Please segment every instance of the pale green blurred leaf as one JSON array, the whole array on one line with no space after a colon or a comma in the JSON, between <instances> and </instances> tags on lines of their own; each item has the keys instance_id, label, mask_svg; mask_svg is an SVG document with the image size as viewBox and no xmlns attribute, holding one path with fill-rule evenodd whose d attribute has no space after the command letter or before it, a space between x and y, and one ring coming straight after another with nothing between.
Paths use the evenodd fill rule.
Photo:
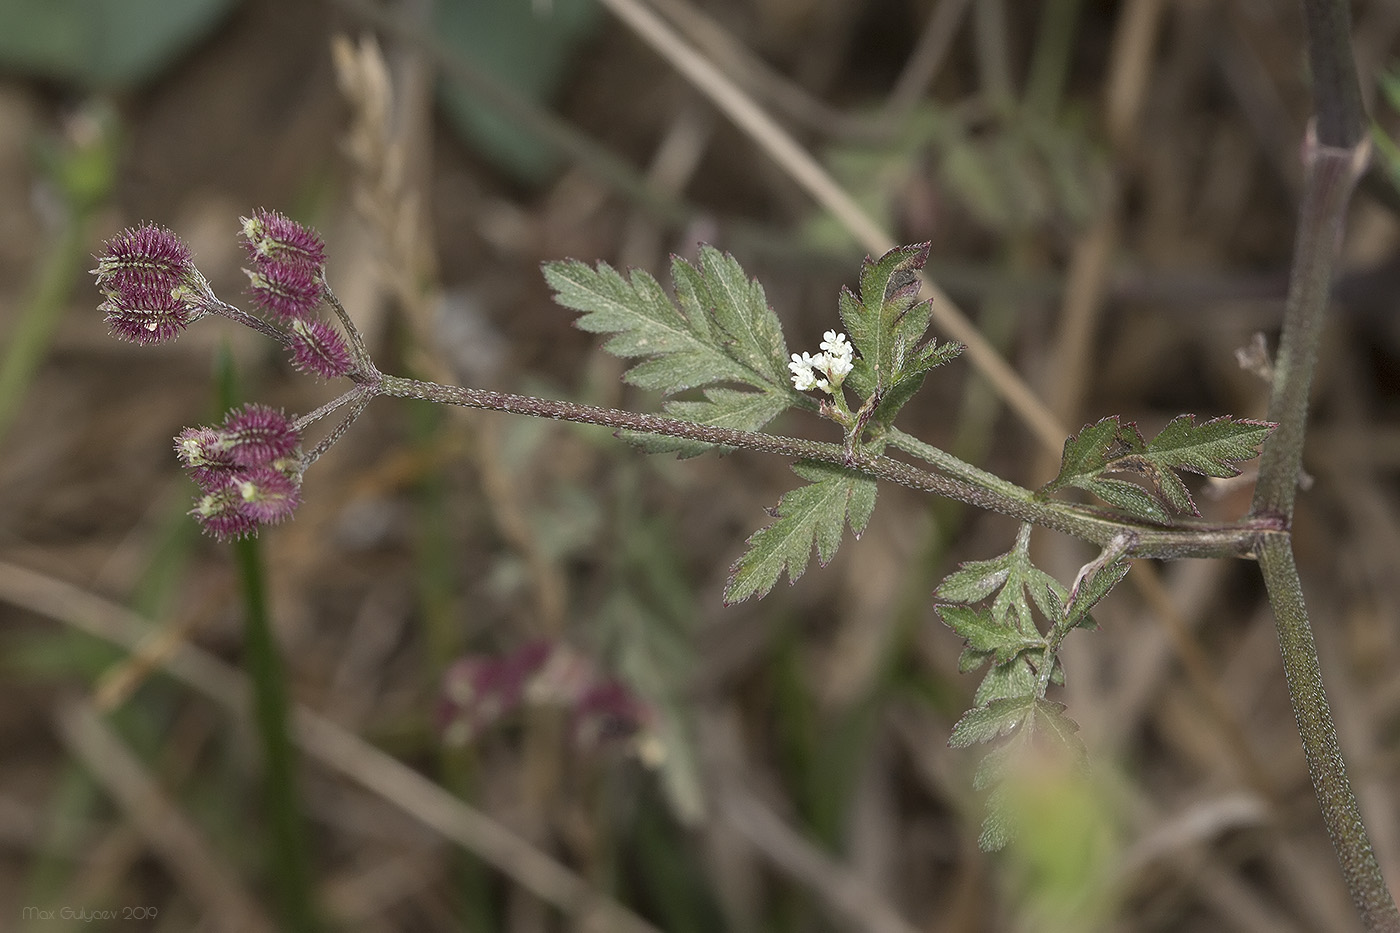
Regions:
<instances>
[{"instance_id":1,"label":"pale green blurred leaf","mask_svg":"<svg viewBox=\"0 0 1400 933\"><path fill-rule=\"evenodd\" d=\"M438 0L434 6L434 35L451 50L521 96L543 107L558 92L569 75L576 52L600 20L599 10L592 0L551 0L545 4L528 0ZM551 148L507 115L482 103L467 85L448 77L440 85L440 100L451 125L500 169L521 180L538 184L556 169L559 160Z\"/></svg>"},{"instance_id":2,"label":"pale green blurred leaf","mask_svg":"<svg viewBox=\"0 0 1400 933\"><path fill-rule=\"evenodd\" d=\"M966 747L973 744L987 742L1009 734L1021 726L1032 713L1035 702L1034 696L1020 696L995 699L983 706L971 710L964 714L954 726L949 739L949 745L953 747Z\"/></svg>"},{"instance_id":3,"label":"pale green blurred leaf","mask_svg":"<svg viewBox=\"0 0 1400 933\"><path fill-rule=\"evenodd\" d=\"M0 3L0 67L75 83L90 88L117 88L136 84L148 79L213 30L234 5L234 0L5 0Z\"/></svg>"}]
</instances>

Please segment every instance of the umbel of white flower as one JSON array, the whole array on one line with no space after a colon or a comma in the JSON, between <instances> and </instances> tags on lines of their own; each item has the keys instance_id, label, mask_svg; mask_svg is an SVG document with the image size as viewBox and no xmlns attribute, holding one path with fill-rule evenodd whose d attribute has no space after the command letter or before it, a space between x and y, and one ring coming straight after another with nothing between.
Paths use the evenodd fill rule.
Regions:
<instances>
[{"instance_id":1,"label":"umbel of white flower","mask_svg":"<svg viewBox=\"0 0 1400 933\"><path fill-rule=\"evenodd\" d=\"M816 389L832 394L841 386L845 378L852 370L854 349L844 333L827 330L820 345L822 352L814 356L806 352L792 355L789 367L792 372L792 381L795 388L801 392Z\"/></svg>"}]
</instances>

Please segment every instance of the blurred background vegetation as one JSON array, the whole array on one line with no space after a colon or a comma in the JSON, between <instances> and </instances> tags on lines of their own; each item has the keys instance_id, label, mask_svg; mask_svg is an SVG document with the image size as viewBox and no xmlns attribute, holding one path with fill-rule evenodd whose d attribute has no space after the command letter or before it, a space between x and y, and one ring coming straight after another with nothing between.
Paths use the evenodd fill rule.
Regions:
<instances>
[{"instance_id":1,"label":"blurred background vegetation","mask_svg":"<svg viewBox=\"0 0 1400 933\"><path fill-rule=\"evenodd\" d=\"M108 338L87 271L103 238L142 220L175 228L226 301L241 294L236 218L258 206L285 211L326 234L332 285L371 338L382 367L470 384L653 411L660 401L620 384L621 367L549 301L538 263L563 256L665 272L666 258L714 242L761 279L795 349L815 348L866 248L677 72L672 58L589 0L10 0L0 6L0 795L0 930L98 929L75 912L113 911L125 929L940 931L1066 930L1339 931L1357 927L1310 791L1261 586L1244 564L1184 561L1116 592L1068 647L1066 701L1093 752L1089 775L1048 765L1013 788L1023 833L1004 854L979 854L975 756L945 745L978 680L958 673L959 640L936 620L930 593L955 563L1006 550L1012 523L885 488L868 531L831 563L758 603L722 606L726 570L794 476L764 457L648 458L599 430L380 400L309 474L299 515L242 557L199 536L169 439L241 396L305 413L336 389L296 375L257 335L205 321L172 346L140 350ZM1069 427L1119 413L1154 431L1179 412L1259 417L1267 390L1235 352L1273 339L1281 313L1309 99L1298 12L1291 3L1043 0L650 0L653 9L808 150L897 242L933 241L932 274ZM1382 863L1400 888L1400 197L1400 82L1385 73L1400 54L1400 5L1356 0L1357 57L1377 121L1379 159L1357 196L1321 372L1296 539L1342 736ZM1049 479L1056 459L965 361L938 372L900 426L1027 486ZM541 643L576 677L620 684L645 713L607 718L585 735L574 711L535 692L499 718L463 700L461 671L507 665ZM276 754L277 712L254 718L248 676L293 705L290 761ZM1037 534L1038 561L1066 580L1091 555L1070 540ZM1249 477L1197 496L1208 516L1243 513ZM781 430L829 438L821 423L793 418ZM277 652L256 639L262 605Z\"/></svg>"}]
</instances>

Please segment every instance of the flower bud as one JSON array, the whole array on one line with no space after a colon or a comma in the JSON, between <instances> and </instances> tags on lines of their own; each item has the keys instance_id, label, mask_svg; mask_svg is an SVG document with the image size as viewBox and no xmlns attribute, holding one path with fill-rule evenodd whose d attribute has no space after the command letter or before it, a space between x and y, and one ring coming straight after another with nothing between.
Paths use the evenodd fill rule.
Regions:
<instances>
[{"instance_id":1,"label":"flower bud","mask_svg":"<svg viewBox=\"0 0 1400 933\"><path fill-rule=\"evenodd\" d=\"M182 464L195 482L208 492L225 486L228 477L236 467L219 432L207 427L185 428L175 439L175 450Z\"/></svg>"},{"instance_id":2,"label":"flower bud","mask_svg":"<svg viewBox=\"0 0 1400 933\"><path fill-rule=\"evenodd\" d=\"M590 685L577 699L570 711L570 732L577 748L595 749L614 741L633 738L645 725L649 714L647 708L631 689L616 680L602 680Z\"/></svg>"},{"instance_id":3,"label":"flower bud","mask_svg":"<svg viewBox=\"0 0 1400 933\"><path fill-rule=\"evenodd\" d=\"M297 320L290 323L291 336L289 344L293 354L293 364L300 372L316 374L327 379L346 375L354 369L349 348L340 333L328 324L319 320Z\"/></svg>"},{"instance_id":4,"label":"flower bud","mask_svg":"<svg viewBox=\"0 0 1400 933\"><path fill-rule=\"evenodd\" d=\"M251 258L260 268L269 265L300 266L312 272L314 277L319 277L325 266L325 246L320 236L312 229L304 226L277 212L258 210L250 217L241 218L242 236Z\"/></svg>"},{"instance_id":5,"label":"flower bud","mask_svg":"<svg viewBox=\"0 0 1400 933\"><path fill-rule=\"evenodd\" d=\"M279 522L291 515L300 502L301 460L284 456L249 468L220 458L228 456L223 435L207 427L185 430L177 439L177 449L203 490L191 512L205 529L220 541L254 535L260 525Z\"/></svg>"},{"instance_id":6,"label":"flower bud","mask_svg":"<svg viewBox=\"0 0 1400 933\"><path fill-rule=\"evenodd\" d=\"M274 317L285 322L310 319L319 305L322 295L322 284L315 270L305 265L268 262L253 270L244 269L250 280L249 289L254 302Z\"/></svg>"},{"instance_id":7,"label":"flower bud","mask_svg":"<svg viewBox=\"0 0 1400 933\"><path fill-rule=\"evenodd\" d=\"M301 438L289 419L279 411L263 405L251 403L229 413L223 425L218 431L219 437L233 463L240 467L249 468L267 466L280 458L293 458L297 453Z\"/></svg>"},{"instance_id":8,"label":"flower bud","mask_svg":"<svg viewBox=\"0 0 1400 933\"><path fill-rule=\"evenodd\" d=\"M270 466L255 468L239 476L235 483L242 500L241 511L258 524L276 523L289 516L299 504L299 485L292 479L278 470Z\"/></svg>"},{"instance_id":9,"label":"flower bud","mask_svg":"<svg viewBox=\"0 0 1400 933\"><path fill-rule=\"evenodd\" d=\"M96 276L98 286L104 290L120 292L132 286L146 286L155 291L171 291L187 279L194 270L190 249L171 231L156 225L149 224L126 229L104 242L104 252L98 256L98 267L92 271Z\"/></svg>"},{"instance_id":10,"label":"flower bud","mask_svg":"<svg viewBox=\"0 0 1400 933\"><path fill-rule=\"evenodd\" d=\"M177 337L200 313L200 309L184 299L184 288L169 289L157 284L130 282L119 290L107 292L107 300L99 306L114 335L140 345L147 345L169 341Z\"/></svg>"},{"instance_id":11,"label":"flower bud","mask_svg":"<svg viewBox=\"0 0 1400 933\"><path fill-rule=\"evenodd\" d=\"M238 483L230 481L223 488L208 492L197 500L191 513L206 531L220 541L245 537L256 533L258 522L245 511L243 495Z\"/></svg>"},{"instance_id":12,"label":"flower bud","mask_svg":"<svg viewBox=\"0 0 1400 933\"><path fill-rule=\"evenodd\" d=\"M148 224L124 230L105 242L94 275L107 300L99 306L115 336L143 345L171 340L203 313L208 290L207 283L193 264L189 248L174 234L166 228Z\"/></svg>"}]
</instances>

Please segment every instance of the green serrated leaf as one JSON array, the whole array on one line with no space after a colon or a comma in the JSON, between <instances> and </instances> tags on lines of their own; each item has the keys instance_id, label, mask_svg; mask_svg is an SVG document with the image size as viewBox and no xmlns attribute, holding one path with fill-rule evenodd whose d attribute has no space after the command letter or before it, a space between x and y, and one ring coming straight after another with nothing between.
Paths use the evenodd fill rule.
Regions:
<instances>
[{"instance_id":1,"label":"green serrated leaf","mask_svg":"<svg viewBox=\"0 0 1400 933\"><path fill-rule=\"evenodd\" d=\"M996 852L1005 848L1016 836L1017 817L1010 803L1007 785L1003 783L996 786L988 796L986 803L987 810L977 842L980 849L985 852Z\"/></svg>"},{"instance_id":2,"label":"green serrated leaf","mask_svg":"<svg viewBox=\"0 0 1400 933\"><path fill-rule=\"evenodd\" d=\"M995 620L989 609L977 609L966 606L946 605L939 606L937 611L944 622L966 640L968 646L978 651L992 653L995 663L1002 664L1011 660L1023 651L1043 647L1044 641L1040 638L1031 639Z\"/></svg>"},{"instance_id":3,"label":"green serrated leaf","mask_svg":"<svg viewBox=\"0 0 1400 933\"><path fill-rule=\"evenodd\" d=\"M1195 503L1185 484L1177 474L1170 470L1150 469L1148 475L1162 497L1177 513L1200 515Z\"/></svg>"},{"instance_id":4,"label":"green serrated leaf","mask_svg":"<svg viewBox=\"0 0 1400 933\"><path fill-rule=\"evenodd\" d=\"M611 334L603 349L623 358L649 357L626 374L629 383L670 394L689 388L725 382L745 384L797 399L786 378L786 349L776 317L766 305L761 287L746 278L735 260L710 249L700 270L678 259L673 267L683 308L678 308L652 275L635 269L627 278L604 262L592 267L573 259L546 263L542 268L559 304L582 313L575 325L588 332Z\"/></svg>"},{"instance_id":5,"label":"green serrated leaf","mask_svg":"<svg viewBox=\"0 0 1400 933\"><path fill-rule=\"evenodd\" d=\"M985 790L1003 782L1007 776L1015 755L1025 742L1014 739L988 751L978 765L974 773L972 784L974 790Z\"/></svg>"},{"instance_id":6,"label":"green serrated leaf","mask_svg":"<svg viewBox=\"0 0 1400 933\"><path fill-rule=\"evenodd\" d=\"M700 269L679 257L673 257L671 267L672 279L680 309L698 338L707 343L718 343L711 324L712 312L715 301Z\"/></svg>"},{"instance_id":7,"label":"green serrated leaf","mask_svg":"<svg viewBox=\"0 0 1400 933\"><path fill-rule=\"evenodd\" d=\"M1024 567L1019 571L1022 587L1029 596L1032 602L1045 618L1053 620L1063 613L1063 608L1068 599L1068 590L1057 580L1049 574L1030 564L1028 554L1024 558Z\"/></svg>"},{"instance_id":8,"label":"green serrated leaf","mask_svg":"<svg viewBox=\"0 0 1400 933\"><path fill-rule=\"evenodd\" d=\"M810 483L785 494L778 505L776 521L749 537L747 551L732 568L724 602L730 604L755 596L767 595L784 571L793 583L805 572L815 545L819 562L824 565L833 557L839 545L844 526L848 524L857 536L863 531L873 510L877 489L875 481L859 473L823 463L800 461L792 470Z\"/></svg>"},{"instance_id":9,"label":"green serrated leaf","mask_svg":"<svg viewBox=\"0 0 1400 933\"><path fill-rule=\"evenodd\" d=\"M902 378L891 388L885 392L871 419L872 425L881 425L890 426L901 409L918 391L922 386L926 375L923 371Z\"/></svg>"},{"instance_id":10,"label":"green serrated leaf","mask_svg":"<svg viewBox=\"0 0 1400 933\"><path fill-rule=\"evenodd\" d=\"M668 401L666 412L679 419L746 430L759 430L789 407L806 401L792 387L787 374L787 350L777 317L768 306L761 286L748 278L734 258L710 247L702 247L698 265L676 258L671 266L678 300L673 302L653 276L639 270L626 277L603 262L595 267L573 260L546 263L542 268L559 304L581 312L576 324L582 330L610 335L603 349L625 359L642 358L623 377L632 384L668 395L706 386L703 400ZM710 444L624 432L624 438L650 452L675 452L689 457L713 449ZM715 386L723 383L746 385L755 392Z\"/></svg>"},{"instance_id":11,"label":"green serrated leaf","mask_svg":"<svg viewBox=\"0 0 1400 933\"><path fill-rule=\"evenodd\" d=\"M1224 478L1240 474L1235 462L1257 456L1259 446L1275 426L1266 422L1221 417L1197 424L1193 415L1182 415L1172 420L1151 442L1144 442L1135 425L1112 416L1088 426L1066 441L1059 475L1038 493L1043 496L1068 486L1086 489L1106 502L1137 517L1160 523L1170 523L1172 513L1200 514L1177 470ZM1151 490L1125 480L1105 478L1103 473L1136 473L1151 482Z\"/></svg>"},{"instance_id":12,"label":"green serrated leaf","mask_svg":"<svg viewBox=\"0 0 1400 933\"><path fill-rule=\"evenodd\" d=\"M1034 605L1047 620L1054 621L1063 611L1063 606L1068 594L1064 587L1048 574L1031 564L1028 549L1029 534L1027 525L1019 536L1016 547L1009 553L1011 573L1004 588L997 594L992 605L993 615L1008 625L1013 619L1023 633L1030 635L1039 633L1029 606Z\"/></svg>"},{"instance_id":13,"label":"green serrated leaf","mask_svg":"<svg viewBox=\"0 0 1400 933\"><path fill-rule=\"evenodd\" d=\"M1197 423L1194 415L1187 414L1174 417L1152 441L1142 445L1140 437L1128 439L1132 452L1122 459L1127 469L1143 469L1159 488L1166 499L1180 512L1199 514L1182 480L1172 472L1181 470L1207 476L1226 478L1239 475L1240 471L1234 464L1257 456L1262 443L1275 426L1271 423L1252 420L1220 417Z\"/></svg>"},{"instance_id":14,"label":"green serrated leaf","mask_svg":"<svg viewBox=\"0 0 1400 933\"><path fill-rule=\"evenodd\" d=\"M1011 559L1014 551L989 560L970 561L959 564L959 569L948 575L937 588L935 595L940 599L955 603L973 603L981 601L1005 585L1012 571Z\"/></svg>"},{"instance_id":15,"label":"green serrated leaf","mask_svg":"<svg viewBox=\"0 0 1400 933\"><path fill-rule=\"evenodd\" d=\"M1038 679L1027 657L1021 656L1002 664L995 664L990 667L974 694L974 705L984 706L995 700L1020 697L1033 696L1038 688Z\"/></svg>"},{"instance_id":16,"label":"green serrated leaf","mask_svg":"<svg viewBox=\"0 0 1400 933\"><path fill-rule=\"evenodd\" d=\"M1038 818L1039 798L1032 793L1040 776L1015 767L1020 761L1040 762L1039 754L1023 760L1022 753L1034 744L1039 751L1068 750L1074 762L1082 763L1087 754L1076 723L1065 714L1065 705L1043 697L1047 683L1063 684L1063 669L1055 652L1067 630L1088 620L1088 612L1127 574L1129 563L1121 558L1122 551L1106 548L1091 574L1078 585L1072 602L1063 586L1031 564L1029 554L1030 525L1023 525L1011 550L995 559L965 563L939 586L938 598L964 604L938 606L940 618L968 642L958 664L962 672L992 662L975 695L975 706L955 723L948 742L953 748L991 742L1010 736L980 762L973 783L977 790L990 790L979 845L991 851L1007 845L1029 818ZM1033 606L1053 624L1050 637L1041 636L1031 620ZM968 605L990 599L990 608Z\"/></svg>"},{"instance_id":17,"label":"green serrated leaf","mask_svg":"<svg viewBox=\"0 0 1400 933\"><path fill-rule=\"evenodd\" d=\"M957 664L959 673L969 673L976 670L992 659L992 653L979 651L965 646L959 657Z\"/></svg>"},{"instance_id":18,"label":"green serrated leaf","mask_svg":"<svg viewBox=\"0 0 1400 933\"><path fill-rule=\"evenodd\" d=\"M1029 722L1008 741L989 752L978 767L974 779L974 789L986 791L986 815L978 844L990 850L1015 842L1021 865L1038 865L1037 878L1075 879L1065 890L1071 892L1077 921L1068 925L1055 924L1054 929L1098 929L1079 912L1081 896L1092 879L1102 879L1108 869L1103 859L1110 851L1102 847L1107 829L1101 786L1089 780L1085 748L1079 738L1077 725L1065 715L1061 705L1044 700L1033 712ZM1057 874L1058 869L1067 869L1071 875Z\"/></svg>"},{"instance_id":19,"label":"green serrated leaf","mask_svg":"<svg viewBox=\"0 0 1400 933\"><path fill-rule=\"evenodd\" d=\"M763 288L756 280L749 278L734 257L709 246L702 246L700 253L701 284L710 297L713 321L729 340L726 349L730 356L777 385L787 384L789 355L779 320L767 303ZM672 268L686 264L677 259Z\"/></svg>"},{"instance_id":20,"label":"green serrated leaf","mask_svg":"<svg viewBox=\"0 0 1400 933\"><path fill-rule=\"evenodd\" d=\"M1067 486L1081 487L1099 476L1106 468L1109 462L1121 452L1120 423L1116 416L1111 416L1084 427L1078 434L1067 439L1064 446L1060 471L1056 477L1042 489L1042 493L1047 494Z\"/></svg>"},{"instance_id":21,"label":"green serrated leaf","mask_svg":"<svg viewBox=\"0 0 1400 933\"><path fill-rule=\"evenodd\" d=\"M719 382L746 382L752 374L717 347L708 343L685 316L681 315L654 277L642 270L634 270L629 280L606 263L599 263L596 269L574 259L544 263L544 274L560 305L582 312L575 325L588 332L612 334L603 349L622 358L649 357L653 358L629 370L626 380L641 387L670 394L688 388Z\"/></svg>"},{"instance_id":22,"label":"green serrated leaf","mask_svg":"<svg viewBox=\"0 0 1400 933\"><path fill-rule=\"evenodd\" d=\"M917 355L907 368L909 373L922 373L942 365L954 359L962 353L965 348L962 344L954 342L946 342L940 343L931 338L919 351Z\"/></svg>"},{"instance_id":23,"label":"green serrated leaf","mask_svg":"<svg viewBox=\"0 0 1400 933\"><path fill-rule=\"evenodd\" d=\"M974 603L995 594L991 609L992 619L1004 626L1015 626L1024 637L1035 638L1040 635L1031 608L1033 604L1046 619L1053 622L1062 616L1068 593L1060 583L1031 563L1029 552L1030 524L1023 524L1019 530L1017 540L1010 551L993 559L964 563L941 583L935 594L939 599L955 603Z\"/></svg>"},{"instance_id":24,"label":"green serrated leaf","mask_svg":"<svg viewBox=\"0 0 1400 933\"><path fill-rule=\"evenodd\" d=\"M869 364L862 358L857 357L854 361L852 371L847 376L843 385L862 399L870 398L881 388L878 379Z\"/></svg>"},{"instance_id":25,"label":"green serrated leaf","mask_svg":"<svg viewBox=\"0 0 1400 933\"><path fill-rule=\"evenodd\" d=\"M1066 627L1072 627L1093 624L1090 612L1130 571L1130 563L1125 560L1120 560L1100 569L1084 581L1066 611L1065 622Z\"/></svg>"},{"instance_id":26,"label":"green serrated leaf","mask_svg":"<svg viewBox=\"0 0 1400 933\"><path fill-rule=\"evenodd\" d=\"M1072 752L1077 761L1083 761L1087 756L1087 750L1079 733L1079 724L1064 714L1066 708L1064 704L1042 698L1035 698L1033 705L1033 727L1036 734L1049 736Z\"/></svg>"},{"instance_id":27,"label":"green serrated leaf","mask_svg":"<svg viewBox=\"0 0 1400 933\"><path fill-rule=\"evenodd\" d=\"M845 287L838 298L838 308L847 333L866 365L866 370L855 376L854 386L868 395L881 395L910 374L905 367L929 324L930 306L918 301L919 271L928 259L929 243L894 248L877 260L867 258L862 268L859 298Z\"/></svg>"},{"instance_id":28,"label":"green serrated leaf","mask_svg":"<svg viewBox=\"0 0 1400 933\"><path fill-rule=\"evenodd\" d=\"M1157 497L1143 487L1129 481L1100 477L1075 483L1107 503L1137 517L1164 524L1170 522L1170 514Z\"/></svg>"},{"instance_id":29,"label":"green serrated leaf","mask_svg":"<svg viewBox=\"0 0 1400 933\"><path fill-rule=\"evenodd\" d=\"M760 430L789 407L788 399L782 395L717 387L704 390L704 400L668 401L664 407L667 414L678 419L704 424L753 431ZM618 436L651 453L675 452L684 458L712 451L728 452L730 448L684 439L622 430Z\"/></svg>"},{"instance_id":30,"label":"green serrated leaf","mask_svg":"<svg viewBox=\"0 0 1400 933\"><path fill-rule=\"evenodd\" d=\"M704 390L704 401L671 401L666 404L665 410L674 417L710 425L753 431L765 426L787 408L787 399L770 393L754 392L718 387Z\"/></svg>"},{"instance_id":31,"label":"green serrated leaf","mask_svg":"<svg viewBox=\"0 0 1400 933\"><path fill-rule=\"evenodd\" d=\"M1129 469L1126 455L1145 448L1135 426L1123 424L1117 416L1111 416L1086 426L1065 442L1059 474L1037 494L1043 497L1063 487L1074 487L1086 490L1109 504L1134 516L1158 523L1170 522L1170 513L1158 495L1132 482L1104 477L1104 473L1117 469L1121 471ZM1149 472L1141 467L1144 462L1139 456L1135 472Z\"/></svg>"},{"instance_id":32,"label":"green serrated leaf","mask_svg":"<svg viewBox=\"0 0 1400 933\"><path fill-rule=\"evenodd\" d=\"M1039 818L1038 792L1046 778L1040 774L1022 770L1028 760L1024 757L1035 738L1047 738L1068 751L1072 762L1082 765L1087 755L1077 724L1064 714L1064 705L1053 701L1029 698L1025 702L999 701L965 716L959 725L975 713L989 711L982 718L989 723L978 723L984 731L993 720L990 711L1000 704L1006 710L1018 709L1020 718L1009 728L1020 727L1009 741L990 751L979 764L973 779L974 790L990 790L986 800L986 814L977 844L986 851L995 851L1005 846L1017 836L1017 830L1025 820Z\"/></svg>"},{"instance_id":33,"label":"green serrated leaf","mask_svg":"<svg viewBox=\"0 0 1400 933\"><path fill-rule=\"evenodd\" d=\"M1020 696L997 699L965 713L953 727L948 743L950 747L966 747L976 743L991 741L1011 732L1024 723L1034 710L1035 696Z\"/></svg>"}]
</instances>

